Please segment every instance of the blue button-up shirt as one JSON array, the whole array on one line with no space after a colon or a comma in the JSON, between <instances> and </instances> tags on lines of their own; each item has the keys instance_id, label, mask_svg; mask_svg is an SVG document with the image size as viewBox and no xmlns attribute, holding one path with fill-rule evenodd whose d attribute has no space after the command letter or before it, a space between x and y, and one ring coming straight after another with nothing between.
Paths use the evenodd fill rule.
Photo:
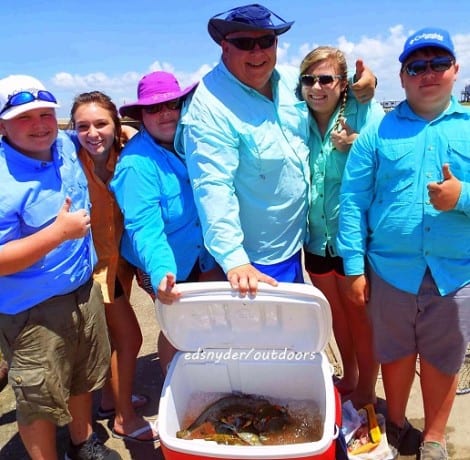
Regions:
<instances>
[{"instance_id":1,"label":"blue button-up shirt","mask_svg":"<svg viewBox=\"0 0 470 460\"><path fill-rule=\"evenodd\" d=\"M406 101L385 116L382 122L363 131L355 142L346 165L341 194L339 246L340 255L344 258L346 275L364 274L364 257L367 256L375 272L387 282L400 289L414 294L418 292L425 271L428 266L441 294L445 295L470 282L470 111L452 98L450 105L442 114L432 121L425 120L414 113ZM462 182L461 194L454 209L449 211L438 211L430 204L427 187L428 182L443 181L442 166L447 162L453 175Z\"/></svg>"},{"instance_id":2,"label":"blue button-up shirt","mask_svg":"<svg viewBox=\"0 0 470 460\"><path fill-rule=\"evenodd\" d=\"M215 262L204 247L202 233L194 201L190 182L184 161L176 154L159 145L143 127L139 132L128 141L120 155L110 187L114 194L123 214L125 230L121 241L121 253L131 263L149 274L155 291L167 272L175 273L178 281L185 281L197 260L202 271L207 271L215 267Z\"/></svg>"},{"instance_id":3,"label":"blue button-up shirt","mask_svg":"<svg viewBox=\"0 0 470 460\"><path fill-rule=\"evenodd\" d=\"M44 162L27 156L14 149L4 140L0 142L0 251L8 242L26 237L48 226L55 220L67 197L71 198L71 212L81 209L90 210L90 205L86 179L77 157L75 146L65 134L59 133L58 138L52 147L52 161ZM0 313L13 314L26 310L53 296L65 294L79 287L91 277L96 258L90 232L83 238L67 240L62 243L26 269L9 275L0 276Z\"/></svg>"},{"instance_id":4,"label":"blue button-up shirt","mask_svg":"<svg viewBox=\"0 0 470 460\"><path fill-rule=\"evenodd\" d=\"M307 139L308 135L308 120L305 102L298 100L294 94L299 74L293 69L275 70L271 79L273 101L242 83L231 74L221 61L199 84L182 118L175 142L179 152L185 153L207 247L226 272L232 268L252 262L269 265L288 259L302 247L305 239L308 202L309 176Z\"/></svg>"}]
</instances>

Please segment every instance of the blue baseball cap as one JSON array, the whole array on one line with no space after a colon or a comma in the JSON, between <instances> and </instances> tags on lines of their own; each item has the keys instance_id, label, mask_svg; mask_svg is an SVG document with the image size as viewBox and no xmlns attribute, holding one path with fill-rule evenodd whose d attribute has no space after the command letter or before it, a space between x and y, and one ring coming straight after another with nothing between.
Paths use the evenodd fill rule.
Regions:
<instances>
[{"instance_id":1,"label":"blue baseball cap","mask_svg":"<svg viewBox=\"0 0 470 460\"><path fill-rule=\"evenodd\" d=\"M434 47L441 48L447 51L455 58L455 53L454 46L449 33L443 29L431 27L427 27L417 31L406 40L403 51L399 57L399 61L402 63L407 59L410 54L422 48L429 47Z\"/></svg>"},{"instance_id":2,"label":"blue baseball cap","mask_svg":"<svg viewBox=\"0 0 470 460\"><path fill-rule=\"evenodd\" d=\"M214 16L209 20L208 27L208 31L213 40L220 45L222 40L230 33L242 31L265 30L273 31L277 35L283 34L289 30L294 22L287 22L269 9L259 4L248 5L237 7Z\"/></svg>"}]
</instances>

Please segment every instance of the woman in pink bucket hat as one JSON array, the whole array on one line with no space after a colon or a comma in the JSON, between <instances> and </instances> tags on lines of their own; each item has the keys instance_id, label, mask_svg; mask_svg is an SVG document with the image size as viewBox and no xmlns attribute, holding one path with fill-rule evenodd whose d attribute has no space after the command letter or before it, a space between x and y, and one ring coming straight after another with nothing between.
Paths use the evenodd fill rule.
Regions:
<instances>
[{"instance_id":1,"label":"woman in pink bucket hat","mask_svg":"<svg viewBox=\"0 0 470 460\"><path fill-rule=\"evenodd\" d=\"M120 115L130 117L141 122L141 129L126 145L120 156L113 179L110 185L123 212L125 228L121 244L122 255L148 277L151 297L157 297L162 303L171 304L180 294L176 283L214 279L224 279L215 262L205 248L200 224L184 157L176 154L173 143L183 101L197 85L193 84L182 90L174 74L158 71L146 75L138 82L138 100L120 107ZM158 344L160 363L164 374L175 351L164 335L160 333Z\"/></svg>"}]
</instances>

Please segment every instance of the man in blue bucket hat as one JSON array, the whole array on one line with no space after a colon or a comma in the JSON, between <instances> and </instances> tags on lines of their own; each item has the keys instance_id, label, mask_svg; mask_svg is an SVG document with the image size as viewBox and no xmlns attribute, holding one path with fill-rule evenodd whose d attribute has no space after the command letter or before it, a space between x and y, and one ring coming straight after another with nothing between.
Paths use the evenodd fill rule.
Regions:
<instances>
[{"instance_id":1,"label":"man in blue bucket hat","mask_svg":"<svg viewBox=\"0 0 470 460\"><path fill-rule=\"evenodd\" d=\"M232 287L243 293L256 294L259 281L275 285L277 281L302 282L301 250L306 232L309 181L308 150L306 143L309 131L307 106L294 95L299 76L296 69L275 69L278 36L288 31L292 25L262 5L252 4L238 7L213 16L208 22L208 33L223 51L220 63L203 78L195 92L190 103L185 105L175 141L178 151L185 155L204 234L206 246L224 270ZM374 95L375 78L369 71L359 68L363 76L356 84L357 94L366 100Z\"/></svg>"}]
</instances>

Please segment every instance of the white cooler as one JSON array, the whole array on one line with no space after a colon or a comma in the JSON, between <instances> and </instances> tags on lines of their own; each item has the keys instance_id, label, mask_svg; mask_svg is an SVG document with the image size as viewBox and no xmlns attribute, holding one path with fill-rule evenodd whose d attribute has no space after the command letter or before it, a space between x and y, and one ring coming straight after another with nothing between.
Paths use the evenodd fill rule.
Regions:
<instances>
[{"instance_id":1,"label":"white cooler","mask_svg":"<svg viewBox=\"0 0 470 460\"><path fill-rule=\"evenodd\" d=\"M172 361L163 387L159 408L159 428L162 450L166 460L223 459L335 459L335 441L341 421L341 406L332 379L332 368L324 352L332 331L330 307L326 299L319 290L307 284L280 283L277 288L262 284L256 297L243 297L231 289L228 282L185 283L178 286L183 296L171 306L156 303L157 317L164 334L179 351ZM176 437L176 431L185 428L182 424L194 395L237 392L277 399L314 400L318 405L324 424L323 434L318 441L286 445L246 446L223 445L202 440L184 440Z\"/></svg>"}]
</instances>

